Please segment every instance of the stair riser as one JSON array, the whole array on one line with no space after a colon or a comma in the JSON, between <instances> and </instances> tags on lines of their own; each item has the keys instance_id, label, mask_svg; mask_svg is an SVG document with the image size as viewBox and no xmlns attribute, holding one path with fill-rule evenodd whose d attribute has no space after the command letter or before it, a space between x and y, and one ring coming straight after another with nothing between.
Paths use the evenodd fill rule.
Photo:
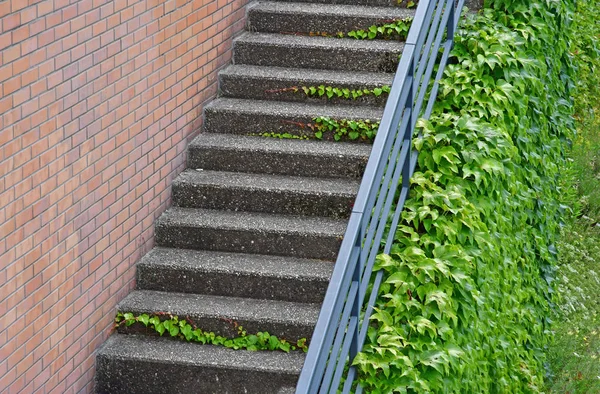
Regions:
<instances>
[{"instance_id":1,"label":"stair riser","mask_svg":"<svg viewBox=\"0 0 600 394\"><path fill-rule=\"evenodd\" d=\"M312 334L314 327L310 326L293 325L268 321L237 319L233 319L229 317L195 316L191 316L179 313L173 313L179 317L180 319L185 318L192 322L199 328L206 332L212 332L218 335L230 338L236 337L238 333L236 326L240 325L250 334L254 334L260 332L267 332L280 338L284 338L294 342L301 338L310 338ZM116 330L122 334L158 335L153 329L149 329L140 323L135 323L130 326L121 326ZM130 312L137 314L145 313L150 314L158 312L167 312L172 313L168 311L130 310L122 310L123 313ZM169 336L168 332L162 335Z\"/></svg>"},{"instance_id":2,"label":"stair riser","mask_svg":"<svg viewBox=\"0 0 600 394\"><path fill-rule=\"evenodd\" d=\"M341 235L337 237L324 235L266 232L254 232L232 229L223 229L196 227L184 227L180 225L166 225L159 222L156 227L156 242L158 246L231 252L278 255L329 260L334 260L341 244Z\"/></svg>"},{"instance_id":3,"label":"stair riser","mask_svg":"<svg viewBox=\"0 0 600 394\"><path fill-rule=\"evenodd\" d=\"M223 368L177 364L156 361L152 362L135 360L127 360L98 356L96 364L96 394L151 394L178 393L237 393L260 394L275 394L284 386L294 386L299 376L295 375L274 372L270 373Z\"/></svg>"},{"instance_id":4,"label":"stair riser","mask_svg":"<svg viewBox=\"0 0 600 394\"><path fill-rule=\"evenodd\" d=\"M247 64L263 66L270 66L332 70L386 72L391 73L395 72L398 64L401 49L385 51L381 50L369 50L312 46L304 46L294 47L274 45L264 45L259 43L236 40L234 44L234 64ZM326 40L336 40L334 37Z\"/></svg>"},{"instance_id":5,"label":"stair riser","mask_svg":"<svg viewBox=\"0 0 600 394\"><path fill-rule=\"evenodd\" d=\"M323 85L336 87L342 89L346 88L350 90L381 88L385 83L375 85L365 84L360 85L356 84L344 84L336 82L315 79L295 81L270 79L255 77L248 77L225 75L220 75L220 88L222 96L249 99L314 103L342 105L354 105L377 106L382 107L385 105L388 95L384 93L378 97L371 95L366 95L353 99L335 97L329 98L325 96L320 97L308 96L302 91L302 86L310 87ZM299 90L293 91L295 87Z\"/></svg>"},{"instance_id":6,"label":"stair riser","mask_svg":"<svg viewBox=\"0 0 600 394\"><path fill-rule=\"evenodd\" d=\"M339 33L346 33L357 30L366 30L373 25L379 25L387 23L400 19L405 19L413 14L409 11L397 18L392 18L388 15L384 14L377 16L335 15L330 14L298 13L288 12L266 11L259 8L250 9L248 17L248 30L252 31L291 34L298 33L298 34L321 35L324 33L335 36Z\"/></svg>"},{"instance_id":7,"label":"stair riser","mask_svg":"<svg viewBox=\"0 0 600 394\"><path fill-rule=\"evenodd\" d=\"M199 185L176 181L173 186L173 199L174 205L187 208L199 208L240 211L275 213L342 218L348 218L354 201L354 195L336 195L312 193L300 193L295 191L257 189L238 189L221 187L214 185Z\"/></svg>"},{"instance_id":8,"label":"stair riser","mask_svg":"<svg viewBox=\"0 0 600 394\"><path fill-rule=\"evenodd\" d=\"M179 269L164 266L159 268L138 264L137 269L137 289L171 292L177 292L203 294L221 296L241 297L311 303L322 303L329 282L325 280L311 280L295 278L283 278L246 275L242 276L236 273L220 272L207 272Z\"/></svg>"},{"instance_id":9,"label":"stair riser","mask_svg":"<svg viewBox=\"0 0 600 394\"><path fill-rule=\"evenodd\" d=\"M194 169L199 168L208 170L231 171L314 177L344 177L357 178L361 176L366 166L367 157L360 158L341 156L324 156L296 154L283 154L279 152L262 152L224 149L209 148L191 145L188 152L188 167Z\"/></svg>"}]
</instances>

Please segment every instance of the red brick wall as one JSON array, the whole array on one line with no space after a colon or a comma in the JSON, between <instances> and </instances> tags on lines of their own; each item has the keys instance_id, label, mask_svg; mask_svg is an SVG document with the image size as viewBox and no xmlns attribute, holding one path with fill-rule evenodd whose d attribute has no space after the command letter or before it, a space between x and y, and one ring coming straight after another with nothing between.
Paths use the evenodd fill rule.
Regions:
<instances>
[{"instance_id":1,"label":"red brick wall","mask_svg":"<svg viewBox=\"0 0 600 394\"><path fill-rule=\"evenodd\" d=\"M185 166L185 145L199 129L203 105L216 94L216 71L230 60L231 36L243 27L246 0L45 0L0 0L0 393L59 393L92 392L95 350L108 337L116 303L134 287L134 263L153 246L154 220L169 206L171 181Z\"/></svg>"}]
</instances>

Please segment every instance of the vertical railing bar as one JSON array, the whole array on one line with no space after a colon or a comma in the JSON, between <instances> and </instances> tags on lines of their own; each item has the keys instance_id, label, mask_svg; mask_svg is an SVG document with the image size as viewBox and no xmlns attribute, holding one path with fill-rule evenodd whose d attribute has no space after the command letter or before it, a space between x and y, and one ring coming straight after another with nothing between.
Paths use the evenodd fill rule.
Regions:
<instances>
[{"instance_id":1,"label":"vertical railing bar","mask_svg":"<svg viewBox=\"0 0 600 394\"><path fill-rule=\"evenodd\" d=\"M336 392L344 370L345 364L339 364L336 370L333 378L332 387L336 387L336 390L333 392ZM344 341L340 354L340 359L345 360L348 355L351 341ZM348 333L354 332L358 323L358 317L351 317L350 321L348 325ZM331 391L327 392L331 394Z\"/></svg>"},{"instance_id":2,"label":"vertical railing bar","mask_svg":"<svg viewBox=\"0 0 600 394\"><path fill-rule=\"evenodd\" d=\"M336 367L340 360L338 356L344 337L350 333L345 332L349 325L351 309L353 304L347 302L343 310L342 315L338 329L335 335L335 339L330 355L330 360L321 383L321 388L320 393L327 393L330 387ZM348 295L348 299L356 298L358 294L358 282L353 282ZM345 360L341 360L345 363Z\"/></svg>"},{"instance_id":3,"label":"vertical railing bar","mask_svg":"<svg viewBox=\"0 0 600 394\"><path fill-rule=\"evenodd\" d=\"M345 394L350 393L352 386L353 382L354 384L355 367L350 367L347 375L346 376L346 380L342 389L342 394Z\"/></svg>"},{"instance_id":4,"label":"vertical railing bar","mask_svg":"<svg viewBox=\"0 0 600 394\"><path fill-rule=\"evenodd\" d=\"M387 216L388 211L385 207L385 202L387 199L391 189L382 187L378 198L374 216L378 217L380 213ZM381 239L382 229L380 229L383 222L385 227L386 221L380 220L378 226L371 226L365 242L366 245L371 245L374 241L377 246ZM397 157L397 153L403 146L401 135L402 129L400 133L396 134L396 138L394 141L392 157ZM388 167L383 182L384 186L391 184L394 188L393 174L396 170ZM366 257L366 265L370 264L373 252L377 253L379 246L375 248L370 248L367 256ZM403 122L407 121L407 118L410 118L410 111L406 110L403 118ZM408 155L408 151L403 150L400 155ZM382 197L382 193L385 189L385 196ZM407 127L406 123L400 129ZM400 167L396 162L394 167Z\"/></svg>"},{"instance_id":5,"label":"vertical railing bar","mask_svg":"<svg viewBox=\"0 0 600 394\"><path fill-rule=\"evenodd\" d=\"M449 41L444 44L444 51L436 77L434 84L432 88L426 109L423 115L423 119L429 119L433 109L439 87L439 82L441 79L451 50L451 46Z\"/></svg>"},{"instance_id":6,"label":"vertical railing bar","mask_svg":"<svg viewBox=\"0 0 600 394\"><path fill-rule=\"evenodd\" d=\"M414 52L414 46L410 45L405 45L403 52L408 56L402 56L398 66L397 72L392 85L380 124L379 129L383 132L378 132L375 138L371 152L361 183L357 197L355 202L353 211L359 211L362 213L366 213L366 203L371 190L374 186L376 179L372 175L376 173L376 170L380 164L384 147L391 130L395 130L396 125L392 123L398 109L393 105L394 99L402 96L402 89L406 82L408 67L407 62L411 59Z\"/></svg>"},{"instance_id":7,"label":"vertical railing bar","mask_svg":"<svg viewBox=\"0 0 600 394\"><path fill-rule=\"evenodd\" d=\"M324 352L325 345L330 343L331 340L328 334L331 325L336 323L338 320L333 318L333 312L338 309L336 301L342 291L341 286L345 277L345 273L348 268L350 256L346 256L353 253L353 246L356 239L361 217L360 213L353 213L350 217L346 233L341 246L325 297L311 340L309 348L302 371L299 378L297 388L301 392L310 392L311 387L320 382L315 382L315 375L322 376L322 372L325 368L323 364L326 362L328 353ZM339 312L335 316L339 316Z\"/></svg>"},{"instance_id":8,"label":"vertical railing bar","mask_svg":"<svg viewBox=\"0 0 600 394\"><path fill-rule=\"evenodd\" d=\"M433 20L427 31L427 38L426 42L424 46L418 46L420 49L415 57L419 66L415 71L415 79L420 85L423 74L423 67L424 60L430 56L431 46L433 42L441 20L441 16L444 9L444 2L440 1L435 8L435 15Z\"/></svg>"},{"instance_id":9,"label":"vertical railing bar","mask_svg":"<svg viewBox=\"0 0 600 394\"><path fill-rule=\"evenodd\" d=\"M402 151L400 155L400 161L402 162L402 166L397 166L393 175L392 183L397 185L400 177L403 171L403 167L408 164L408 158L410 155L410 145L406 140L402 140ZM365 272L363 275L363 281L361 284L361 294L368 288L369 281L364 278L370 278L376 256L379 252L379 248L373 248L370 252L368 261L365 268ZM391 205L394 199L395 191L394 189L393 193L389 193L386 197L385 212L389 213ZM387 219L380 222L378 230L377 238L381 239L387 223Z\"/></svg>"},{"instance_id":10,"label":"vertical railing bar","mask_svg":"<svg viewBox=\"0 0 600 394\"><path fill-rule=\"evenodd\" d=\"M376 272L374 281L373 282L373 290L370 296L368 301L367 308L365 309L363 321L361 326L360 335L360 339L363 344L366 338L367 333L369 324L369 320L372 314L373 306L375 303L382 280L384 271L382 270Z\"/></svg>"},{"instance_id":11,"label":"vertical railing bar","mask_svg":"<svg viewBox=\"0 0 600 394\"><path fill-rule=\"evenodd\" d=\"M408 76L404 81L402 85L403 89L400 96L400 101L404 106L408 101L408 90L404 87L413 81L412 76ZM376 230L376 226L370 226L369 224L368 231L362 230L366 232L365 247L370 247L371 243L372 245L374 235ZM369 197L367 203L363 205L366 212L371 211L369 208L373 206L373 201L376 197L376 193L380 188L376 188ZM384 118L380 124L380 130L384 130L383 126L384 127L388 127L388 125L392 125L399 123L399 119L386 119L384 115ZM376 178L380 180L382 177L382 173L385 167L383 164L380 168L377 169ZM371 217L378 218L380 213L380 205L377 205L375 212L370 214ZM361 265L364 265L368 256L367 252L361 255ZM404 116L405 110L401 111L396 112ZM402 68L406 67L402 64ZM401 68L399 65L399 69ZM387 152L389 153L389 149ZM384 157L383 155L380 157ZM387 163L387 159L385 162ZM364 214L368 215L367 213Z\"/></svg>"},{"instance_id":12,"label":"vertical railing bar","mask_svg":"<svg viewBox=\"0 0 600 394\"><path fill-rule=\"evenodd\" d=\"M438 53L445 29L441 28L437 31L437 35L433 44L432 52L428 62L427 63L427 67L425 71L424 78L427 81L429 81L438 56ZM428 88L429 83L424 83L420 85L418 97L416 98L415 110L417 118L420 114L421 107ZM451 12L449 11L454 8L451 6L447 6L441 20L441 25L446 25L449 19ZM452 4L454 0L447 0L448 3Z\"/></svg>"}]
</instances>

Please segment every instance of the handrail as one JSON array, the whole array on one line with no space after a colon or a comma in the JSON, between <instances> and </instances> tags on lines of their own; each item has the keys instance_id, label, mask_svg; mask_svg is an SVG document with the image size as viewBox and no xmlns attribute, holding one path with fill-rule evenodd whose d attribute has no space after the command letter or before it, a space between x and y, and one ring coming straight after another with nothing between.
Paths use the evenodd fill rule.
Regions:
<instances>
[{"instance_id":1,"label":"handrail","mask_svg":"<svg viewBox=\"0 0 600 394\"><path fill-rule=\"evenodd\" d=\"M342 393L349 393L355 384L356 370L350 363L362 349L366 336L369 321L383 276L383 271L373 272L375 258L380 252L389 253L396 232L392 230L385 234L385 227L396 229L409 189L410 180L416 165L417 153L412 147L413 133L419 116L428 120L431 113L441 78L453 44L453 37L458 23L464 0L420 0L403 51L359 190L340 249L330 282L296 389L296 394L337 393L345 373ZM392 217L390 216L398 188L400 192ZM437 63L438 69L434 82L430 84L431 76ZM362 387L356 384L355 393L362 393ZM427 97L427 106L423 112L422 107ZM385 246L380 248L385 235ZM367 298L370 283L370 293Z\"/></svg>"}]
</instances>

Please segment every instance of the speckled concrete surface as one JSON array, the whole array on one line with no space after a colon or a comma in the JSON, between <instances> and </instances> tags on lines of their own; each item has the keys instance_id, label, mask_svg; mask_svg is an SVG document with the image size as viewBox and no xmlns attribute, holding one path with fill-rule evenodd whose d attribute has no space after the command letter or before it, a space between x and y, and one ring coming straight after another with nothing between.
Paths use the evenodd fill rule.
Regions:
<instances>
[{"instance_id":1,"label":"speckled concrete surface","mask_svg":"<svg viewBox=\"0 0 600 394\"><path fill-rule=\"evenodd\" d=\"M333 34L360 29L366 29L371 25L384 23L397 19L403 19L414 16L415 9L408 9L397 7L378 7L350 4L339 5L331 4L320 4L292 3L269 1L258 1L248 12L248 30L254 31L279 33L284 32L327 32Z\"/></svg>"},{"instance_id":2,"label":"speckled concrete surface","mask_svg":"<svg viewBox=\"0 0 600 394\"><path fill-rule=\"evenodd\" d=\"M203 169L223 171L228 171L321 177L350 177L357 178L362 175L371 149L370 145L364 144L342 143L333 144L325 141L304 141L235 135L231 134L220 134L202 133L189 145L188 166L193 169Z\"/></svg>"},{"instance_id":3,"label":"speckled concrete surface","mask_svg":"<svg viewBox=\"0 0 600 394\"><path fill-rule=\"evenodd\" d=\"M212 393L224 394L228 393L271 394L277 393L281 387L294 386L304 361L304 354L300 353L238 351L217 346L200 346L196 344L174 341L166 338L148 337L129 335L112 336L99 350L97 359L96 394L136 394L193 393L203 394Z\"/></svg>"},{"instance_id":4,"label":"speckled concrete surface","mask_svg":"<svg viewBox=\"0 0 600 394\"><path fill-rule=\"evenodd\" d=\"M191 208L222 209L220 210L260 212L345 218L349 216L359 185L358 180L297 177L275 175L223 172L204 170L187 170L176 179L173 185L173 201L176 206Z\"/></svg>"},{"instance_id":5,"label":"speckled concrete surface","mask_svg":"<svg viewBox=\"0 0 600 394\"><path fill-rule=\"evenodd\" d=\"M325 37L310 37L280 34L252 33L246 32L234 40L234 64L248 64L252 65L339 70L389 72L395 72L404 44L397 41L336 39Z\"/></svg>"},{"instance_id":6,"label":"speckled concrete surface","mask_svg":"<svg viewBox=\"0 0 600 394\"><path fill-rule=\"evenodd\" d=\"M180 208L173 207L166 212L158 219L156 227L156 242L159 246L263 254L286 255L305 258L335 259L347 224L346 220L281 215Z\"/></svg>"},{"instance_id":7,"label":"speckled concrete surface","mask_svg":"<svg viewBox=\"0 0 600 394\"><path fill-rule=\"evenodd\" d=\"M237 329L233 322L243 326L250 333L266 331L279 337L291 340L310 337L320 309L319 304L297 303L284 301L266 300L184 293L162 292L146 290L135 290L117 305L119 311L139 314L144 313L168 313L182 317L188 317L202 330L229 337L237 336ZM122 330L127 332L128 328L123 326Z\"/></svg>"},{"instance_id":8,"label":"speckled concrete surface","mask_svg":"<svg viewBox=\"0 0 600 394\"><path fill-rule=\"evenodd\" d=\"M137 289L167 291L279 300L297 302L318 303L322 302L333 268L333 262L309 259L303 259L286 256L273 256L167 248L155 248L143 258L137 267Z\"/></svg>"}]
</instances>

